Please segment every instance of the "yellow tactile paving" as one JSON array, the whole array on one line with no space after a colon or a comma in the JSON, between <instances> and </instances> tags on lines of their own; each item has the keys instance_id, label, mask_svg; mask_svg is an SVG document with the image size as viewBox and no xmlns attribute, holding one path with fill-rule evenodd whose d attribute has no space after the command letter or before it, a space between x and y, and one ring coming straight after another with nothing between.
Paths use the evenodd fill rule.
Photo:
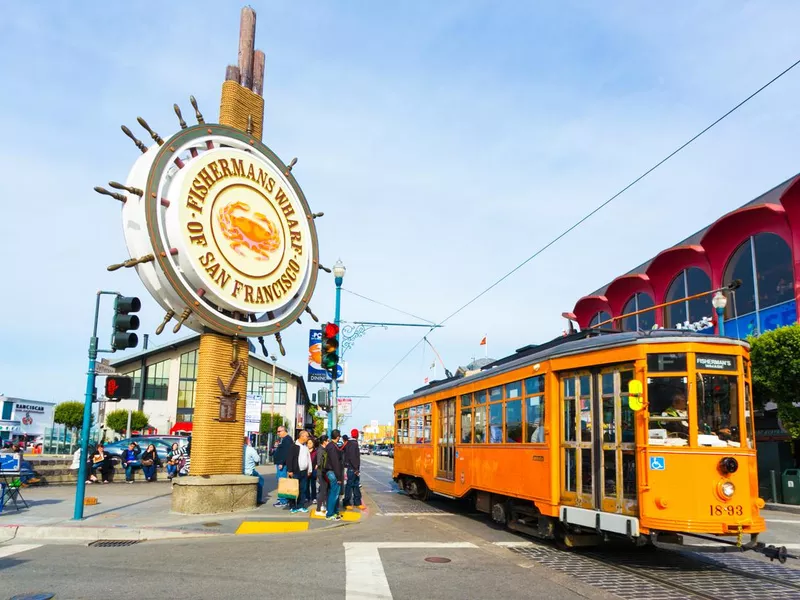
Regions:
<instances>
[{"instance_id":1,"label":"yellow tactile paving","mask_svg":"<svg viewBox=\"0 0 800 600\"><path fill-rule=\"evenodd\" d=\"M235 534L275 534L304 531L308 529L309 523L305 521L276 522L272 521L243 521Z\"/></svg>"},{"instance_id":2,"label":"yellow tactile paving","mask_svg":"<svg viewBox=\"0 0 800 600\"><path fill-rule=\"evenodd\" d=\"M359 521L361 518L361 514L356 511L347 511L340 513L342 516L342 521L353 522ZM326 516L318 516L313 512L309 512L309 518L319 520L324 520Z\"/></svg>"}]
</instances>

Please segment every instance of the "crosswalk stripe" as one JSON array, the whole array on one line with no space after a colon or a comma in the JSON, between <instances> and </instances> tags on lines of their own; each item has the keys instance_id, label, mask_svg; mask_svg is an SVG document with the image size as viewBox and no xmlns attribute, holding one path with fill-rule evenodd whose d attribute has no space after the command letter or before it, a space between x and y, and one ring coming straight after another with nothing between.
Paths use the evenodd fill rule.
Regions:
<instances>
[{"instance_id":1,"label":"crosswalk stripe","mask_svg":"<svg viewBox=\"0 0 800 600\"><path fill-rule=\"evenodd\" d=\"M38 548L42 546L41 544L16 544L3 547L0 547L0 558L4 558L30 550Z\"/></svg>"},{"instance_id":2,"label":"crosswalk stripe","mask_svg":"<svg viewBox=\"0 0 800 600\"><path fill-rule=\"evenodd\" d=\"M380 542L374 543L352 542L345 542L346 576L346 600L389 600L393 598L378 550L383 549L472 548L478 548L475 544L467 542L434 543L420 542Z\"/></svg>"}]
</instances>

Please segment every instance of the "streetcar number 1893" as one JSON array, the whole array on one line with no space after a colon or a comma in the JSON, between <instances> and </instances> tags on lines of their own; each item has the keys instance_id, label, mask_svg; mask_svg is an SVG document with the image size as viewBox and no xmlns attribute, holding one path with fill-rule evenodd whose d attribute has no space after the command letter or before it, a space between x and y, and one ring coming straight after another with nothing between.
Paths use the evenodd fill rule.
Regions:
<instances>
[{"instance_id":1,"label":"streetcar number 1893","mask_svg":"<svg viewBox=\"0 0 800 600\"><path fill-rule=\"evenodd\" d=\"M725 515L730 516L743 516L743 507L740 505L710 505L710 516L721 516Z\"/></svg>"}]
</instances>

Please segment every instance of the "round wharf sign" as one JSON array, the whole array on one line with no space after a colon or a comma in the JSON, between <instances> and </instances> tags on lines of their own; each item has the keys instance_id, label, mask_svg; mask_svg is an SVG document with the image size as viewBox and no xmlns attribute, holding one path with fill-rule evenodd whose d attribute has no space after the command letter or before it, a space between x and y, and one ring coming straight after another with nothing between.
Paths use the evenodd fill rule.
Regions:
<instances>
[{"instance_id":1,"label":"round wharf sign","mask_svg":"<svg viewBox=\"0 0 800 600\"><path fill-rule=\"evenodd\" d=\"M154 255L152 260L135 265L143 282L162 307L193 330L255 336L276 333L295 321L306 308L315 287L318 269L317 239L313 219L305 198L287 166L265 146L245 133L227 126L202 124L184 129L161 145L154 145L138 158L126 182L127 188L143 190L141 198L129 193L123 209L127 246L132 257Z\"/></svg>"}]
</instances>

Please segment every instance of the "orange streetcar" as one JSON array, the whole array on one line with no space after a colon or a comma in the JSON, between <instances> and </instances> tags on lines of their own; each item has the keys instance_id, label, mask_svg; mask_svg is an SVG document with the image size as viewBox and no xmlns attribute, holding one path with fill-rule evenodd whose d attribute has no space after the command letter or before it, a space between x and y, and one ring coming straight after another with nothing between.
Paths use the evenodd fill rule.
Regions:
<instances>
[{"instance_id":1,"label":"orange streetcar","mask_svg":"<svg viewBox=\"0 0 800 600\"><path fill-rule=\"evenodd\" d=\"M683 331L613 332L593 329L561 337L543 345L526 347L467 376L434 382L395 402L396 436L393 479L412 497L424 499L433 493L451 498L471 497L477 509L515 530L572 546L592 545L616 536L664 547L683 546L683 533L734 537L712 551L755 549L778 557L778 549L757 543L758 533L765 530L758 490L748 343L738 340Z\"/></svg>"}]
</instances>

